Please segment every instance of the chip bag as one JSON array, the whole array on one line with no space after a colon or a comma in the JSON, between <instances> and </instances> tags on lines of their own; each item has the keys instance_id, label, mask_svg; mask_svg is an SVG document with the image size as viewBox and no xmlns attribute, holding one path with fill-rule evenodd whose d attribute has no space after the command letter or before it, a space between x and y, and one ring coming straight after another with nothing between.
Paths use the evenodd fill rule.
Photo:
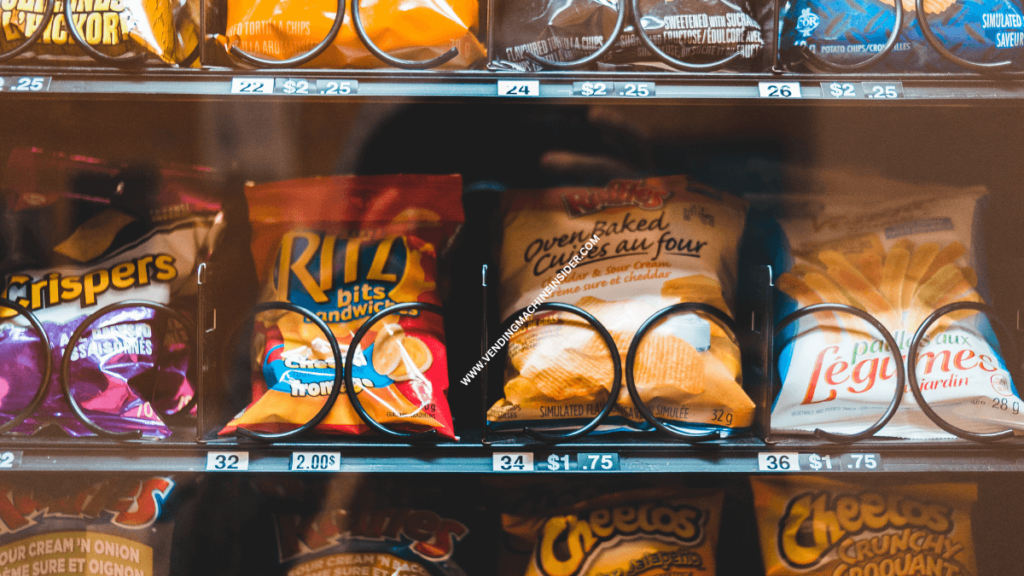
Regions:
<instances>
[{"instance_id":1,"label":"chip bag","mask_svg":"<svg viewBox=\"0 0 1024 576\"><path fill-rule=\"evenodd\" d=\"M542 58L558 62L578 60L592 54L613 31L617 16L617 1L586 0L553 1L549 0L497 0L493 5L495 53L490 67L500 70L533 71L541 68L524 55L528 52ZM742 55L726 67L730 70L749 71L757 68L764 44L761 26L755 17L754 6L745 1L711 0L640 0L639 5L644 17L636 17L655 44L670 56L697 64L716 61L738 52ZM627 20L619 37L610 49L598 59L598 68L622 69L639 68L675 70L654 57L633 30L631 21Z\"/></svg>"},{"instance_id":2,"label":"chip bag","mask_svg":"<svg viewBox=\"0 0 1024 576\"><path fill-rule=\"evenodd\" d=\"M252 250L263 287L261 301L292 302L313 312L329 326L341 347L343 360L355 333L369 317L399 302L441 303L437 291L437 249L444 246L463 219L460 176L395 175L313 178L250 186L246 191L253 228ZM360 344L352 369L362 407L381 424L403 430L436 430L444 437L455 438L446 398L448 379L442 317L414 309L394 315L375 325ZM321 409L333 387L335 368L330 345L318 327L295 312L262 313L258 319L255 345L260 358L253 377L253 402L220 432L227 435L239 427L265 432L278 432L304 425ZM335 406L317 428L320 432L360 434L370 431L341 390Z\"/></svg>"},{"instance_id":3,"label":"chip bag","mask_svg":"<svg viewBox=\"0 0 1024 576\"><path fill-rule=\"evenodd\" d=\"M51 476L17 474L5 476L0 486L0 567L9 574L110 574L168 576L171 568L171 545L174 522L168 513L168 502L176 488L175 480L169 477L131 475L114 478Z\"/></svg>"},{"instance_id":4,"label":"chip bag","mask_svg":"<svg viewBox=\"0 0 1024 576\"><path fill-rule=\"evenodd\" d=\"M977 572L971 525L971 512L977 497L977 486L973 484L893 484L862 486L821 478L776 477L751 479L765 567L767 576L864 576L870 574L942 575L975 576Z\"/></svg>"},{"instance_id":5,"label":"chip bag","mask_svg":"<svg viewBox=\"0 0 1024 576\"><path fill-rule=\"evenodd\" d=\"M87 43L93 48L109 56L115 57L128 53L145 53L167 64L199 67L197 52L200 37L198 4L191 0L74 0L73 10L76 26ZM45 0L4 0L0 5L0 53L10 50L36 31L41 24L47 28L29 51L44 58L77 56L86 57L67 29L62 0L57 0L53 17L46 23L42 22L46 4Z\"/></svg>"},{"instance_id":6,"label":"chip bag","mask_svg":"<svg viewBox=\"0 0 1024 576\"><path fill-rule=\"evenodd\" d=\"M723 493L719 491L682 489L665 487L611 493L566 505L540 514L502 514L502 527L517 544L528 543L533 550L525 576L587 576L641 574L652 576L691 574L714 576Z\"/></svg>"},{"instance_id":7,"label":"chip bag","mask_svg":"<svg viewBox=\"0 0 1024 576\"><path fill-rule=\"evenodd\" d=\"M466 68L483 59L486 50L474 34L478 26L479 9L477 0L406 1L381 0L361 3L361 20L368 36L381 50L396 58L412 60L427 60L441 55L455 46L460 54L440 67L451 69ZM304 53L323 40L332 26L337 9L337 0L227 0L227 34L221 41L262 57L285 59ZM331 46L305 66L320 68L377 68L385 65L369 52L356 34L351 18L352 2L347 2L344 23Z\"/></svg>"},{"instance_id":8,"label":"chip bag","mask_svg":"<svg viewBox=\"0 0 1024 576\"><path fill-rule=\"evenodd\" d=\"M988 288L981 242L981 224L987 197L984 189L932 189L902 185L898 194L895 183L881 188L861 190L858 196L786 197L775 200L777 233L766 244L774 245L773 268L782 273L775 279L777 323L798 308L821 302L847 304L871 314L884 325L898 343L904 361L915 333L927 316L944 305L960 301L987 302ZM893 356L878 332L850 314L808 315L787 329L776 342L782 347L778 362L782 385L772 410L772 428L779 431L804 432L819 428L838 433L859 433L880 418L892 401L897 376ZM938 414L955 426L975 432L998 431L1008 427L1024 428L1021 402L986 315L967 310L945 315L932 326L919 349L917 376L924 397ZM953 438L930 421L908 392L894 418L877 434L907 438Z\"/></svg>"},{"instance_id":9,"label":"chip bag","mask_svg":"<svg viewBox=\"0 0 1024 576\"><path fill-rule=\"evenodd\" d=\"M1 269L4 276L4 297L29 308L42 324L52 345L53 370L41 408L13 429L14 433L31 434L53 424L73 436L93 435L70 411L59 384L60 361L73 333L87 317L105 306L126 300L143 300L171 306L187 316L195 306L197 265L211 255L220 231L220 205L215 196L218 180L206 169L168 165L155 172L134 173L128 168L85 157L47 153L37 149L17 149L11 154L2 184L9 192L2 237L5 247ZM185 329L162 313L142 306L113 311L96 320L71 351L70 389L88 417L105 430L120 432L138 430L148 438L164 438L172 433L162 419L183 409L193 397L193 387L185 376L190 360ZM0 422L6 422L29 405L42 379L43 361L39 336L22 315L3 308L0 326L0 372L4 378L0 400Z\"/></svg>"},{"instance_id":10,"label":"chip bag","mask_svg":"<svg viewBox=\"0 0 1024 576\"><path fill-rule=\"evenodd\" d=\"M782 5L781 19L780 58L788 67L800 70L806 69L801 51L807 49L829 62L844 65L861 63L882 50L895 23L894 0L789 0ZM960 58L981 63L1012 61L1016 70L1024 67L1024 11L1019 0L927 0L924 4L928 26L947 49ZM901 33L893 50L871 70L877 72L964 72L962 68L944 58L927 43L920 30L914 0L903 0L904 21Z\"/></svg>"},{"instance_id":11,"label":"chip bag","mask_svg":"<svg viewBox=\"0 0 1024 576\"><path fill-rule=\"evenodd\" d=\"M385 479L369 480L366 476L346 475L323 480L253 480L256 492L264 496L264 511L253 521L273 534L274 558L260 563L270 567L262 573L272 576L308 574L339 574L453 576L472 574L473 558L468 558L466 552L480 552L487 529L480 525L482 515L472 509L464 499L465 489L457 489L458 482L400 481Z\"/></svg>"},{"instance_id":12,"label":"chip bag","mask_svg":"<svg viewBox=\"0 0 1024 576\"><path fill-rule=\"evenodd\" d=\"M632 181L613 181L604 188L565 188L507 193L503 201L504 238L501 250L501 314L504 319L523 307L531 314L536 305L548 299L573 304L592 314L610 331L625 367L626 352L640 324L664 307L683 302L705 303L730 315L737 274L737 246L744 227L746 204L737 198L723 195L681 176ZM488 420L494 429L579 426L591 420L605 406L612 383L612 362L603 338L577 315L544 311L517 320L505 335L509 340L505 396L488 411ZM686 428L728 432L751 426L755 406L741 387L740 351L730 334L710 319L693 313L671 316L647 333L636 354L635 379L641 398L654 415ZM602 425L605 429L649 427L632 404L624 381L614 412Z\"/></svg>"}]
</instances>

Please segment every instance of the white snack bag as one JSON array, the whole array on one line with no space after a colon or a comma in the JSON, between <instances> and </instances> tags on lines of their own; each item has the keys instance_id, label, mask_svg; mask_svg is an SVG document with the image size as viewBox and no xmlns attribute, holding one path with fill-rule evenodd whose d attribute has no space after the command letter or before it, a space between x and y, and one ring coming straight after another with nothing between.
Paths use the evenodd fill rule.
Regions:
<instances>
[{"instance_id":1,"label":"white snack bag","mask_svg":"<svg viewBox=\"0 0 1024 576\"><path fill-rule=\"evenodd\" d=\"M871 314L885 325L899 346L904 365L915 331L934 310L953 302L988 302L988 289L981 243L981 221L988 195L983 188L905 193L909 187L900 184L901 194L886 194L883 188L857 195L783 196L776 215L778 248L775 254L776 323L798 309L821 302L848 304ZM850 435L864 430L881 417L893 399L897 379L895 361L881 334L851 314L820 313L803 317L780 334L775 344L782 347L777 366L783 382L772 409L772 429L778 432L810 432L817 429ZM1011 428L1024 429L1024 406L1015 387L987 316L969 309L944 316L933 325L920 345L916 372L923 396L931 407L950 424L972 432L992 432ZM877 435L925 440L955 438L931 422L910 393L909 378L899 411Z\"/></svg>"}]
</instances>

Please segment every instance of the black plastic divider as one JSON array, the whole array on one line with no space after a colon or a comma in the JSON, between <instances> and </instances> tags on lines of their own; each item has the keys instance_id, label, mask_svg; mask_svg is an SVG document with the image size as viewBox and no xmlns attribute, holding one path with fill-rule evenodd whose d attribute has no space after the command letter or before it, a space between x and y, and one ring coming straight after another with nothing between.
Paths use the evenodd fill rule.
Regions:
<instances>
[{"instance_id":1,"label":"black plastic divider","mask_svg":"<svg viewBox=\"0 0 1024 576\"><path fill-rule=\"evenodd\" d=\"M1014 437L1013 429L990 433L975 433L952 425L931 408L923 396L916 374L917 352L931 326L942 317L953 312L965 310L974 310L986 314L993 325L999 328L1003 335L1005 344L1009 343L1009 353L1003 353L1008 367L1019 368L1019 358L1016 340L1012 337L1012 332L1003 322L991 306L975 302L955 302L939 308L930 314L919 327L912 340L907 357L910 389L915 399L922 410L935 424L944 430L961 438L976 442L992 442Z\"/></svg>"},{"instance_id":2,"label":"black plastic divider","mask_svg":"<svg viewBox=\"0 0 1024 576\"><path fill-rule=\"evenodd\" d=\"M739 284L746 289L740 290L737 299L737 319L750 318L750 330L740 330L737 335L742 359L744 390L755 404L754 436L770 443L771 426L770 421L770 412L772 400L772 387L771 383L774 371L774 360L772 336L774 332L772 270L769 266L752 266L744 269Z\"/></svg>"},{"instance_id":3,"label":"black plastic divider","mask_svg":"<svg viewBox=\"0 0 1024 576\"><path fill-rule=\"evenodd\" d=\"M14 428L37 410L44 400L49 389L53 366L53 355L50 340L43 326L36 316L27 308L15 302L5 298L0 298L0 306L14 310L27 319L34 331L38 333L44 352L44 366L42 378L35 394L29 404L9 421L0 425L0 433L4 433Z\"/></svg>"},{"instance_id":4,"label":"black plastic divider","mask_svg":"<svg viewBox=\"0 0 1024 576\"><path fill-rule=\"evenodd\" d=\"M897 380L892 401L884 414L873 424L861 432L854 434L843 434L827 432L819 428L812 433L818 439L836 443L851 443L872 437L888 423L896 413L901 402L906 383L906 373L896 340L880 321L867 312L845 304L823 303L808 306L797 310L787 316L775 327L775 338L790 325L804 317L818 313L845 313L859 317L877 330L886 342L895 360ZM780 346L773 354L775 365L782 349ZM773 373L772 384L774 390L775 377Z\"/></svg>"}]
</instances>

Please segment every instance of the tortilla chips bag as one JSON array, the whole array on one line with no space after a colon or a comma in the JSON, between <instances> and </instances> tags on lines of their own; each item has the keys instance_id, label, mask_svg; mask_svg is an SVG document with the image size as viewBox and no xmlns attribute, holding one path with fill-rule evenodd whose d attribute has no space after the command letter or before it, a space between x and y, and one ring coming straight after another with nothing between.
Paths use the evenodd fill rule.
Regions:
<instances>
[{"instance_id":1,"label":"tortilla chips bag","mask_svg":"<svg viewBox=\"0 0 1024 576\"><path fill-rule=\"evenodd\" d=\"M11 430L18 434L33 434L53 424L73 436L94 435L75 415L63 396L59 377L61 359L75 330L92 314L109 305L126 300L142 300L170 306L188 317L195 308L197 267L211 255L223 227L216 178L208 169L169 165L148 173L134 173L131 168L87 157L49 153L36 149L19 149L12 152L2 185L10 191L1 239L6 246L0 268L4 278L3 296L29 309L42 324L50 341L53 367L46 395L39 409ZM195 393L186 375L190 360L187 332L166 314L144 306L111 311L92 323L71 351L70 383L72 394L88 417L100 427L111 432L141 431L146 438L166 438L172 433L163 420L187 406ZM36 392L44 371L39 336L24 316L8 309L0 309L0 373L4 377L0 399L0 422L6 422L28 407Z\"/></svg>"},{"instance_id":2,"label":"tortilla chips bag","mask_svg":"<svg viewBox=\"0 0 1024 576\"><path fill-rule=\"evenodd\" d=\"M774 269L782 272L775 281L777 322L799 308L822 302L846 304L870 313L891 332L905 361L914 333L931 312L953 302L986 302L989 295L979 228L987 198L984 189L929 190L922 187L907 187L901 194L886 194L884 189L862 191L860 196L829 195L826 199L793 196L775 200L778 231L775 241ZM856 433L878 420L892 401L896 379L893 356L881 336L860 319L841 313L807 316L790 326L776 343L782 348L778 363L782 384L772 411L772 429L801 433L819 428L838 433ZM952 424L974 432L1000 431L1008 426L1024 429L1020 398L1001 356L999 343L986 316L971 310L947 314L933 325L919 349L917 376L923 395L937 413ZM895 416L878 434L905 438L953 438L930 421L908 392Z\"/></svg>"},{"instance_id":3,"label":"tortilla chips bag","mask_svg":"<svg viewBox=\"0 0 1024 576\"><path fill-rule=\"evenodd\" d=\"M751 478L766 576L858 576L892 574L977 576L970 513L977 498L977 486L973 484L935 484L860 486L823 478L805 477Z\"/></svg>"},{"instance_id":4,"label":"tortilla chips bag","mask_svg":"<svg viewBox=\"0 0 1024 576\"><path fill-rule=\"evenodd\" d=\"M200 65L196 52L200 39L198 3L193 1L151 0L72 0L75 24L85 41L93 48L109 56L115 57L128 53L143 52L166 63L195 67ZM29 51L48 58L64 56L85 56L67 29L62 0L57 0L53 17L44 24L45 0L4 0L0 5L0 53L9 50L31 35L43 24L47 28Z\"/></svg>"},{"instance_id":5,"label":"tortilla chips bag","mask_svg":"<svg viewBox=\"0 0 1024 576\"><path fill-rule=\"evenodd\" d=\"M587 576L641 574L648 576L665 576L683 574L714 576L723 493L719 491L693 490L666 487L612 493L570 504L542 514L502 514L502 526L516 545L532 545L533 550L525 576Z\"/></svg>"},{"instance_id":6,"label":"tortilla chips bag","mask_svg":"<svg viewBox=\"0 0 1024 576\"><path fill-rule=\"evenodd\" d=\"M250 186L246 191L253 228L252 251L263 286L261 302L290 302L305 308L327 323L341 347L343 361L354 334L367 319L386 308L402 302L425 302L441 305L437 289L437 249L444 246L463 219L460 176L393 175L389 176L347 176L304 179ZM381 424L401 430L422 431L435 428L443 437L455 438L447 399L448 377L441 316L412 309L377 322L360 344L351 368L363 408ZM321 409L332 389L335 377L334 359L325 334L314 324L295 312L271 311L258 315L254 346L259 352L259 365L254 367L252 403L220 432L230 434L238 427L264 432L280 432L304 425ZM323 433L362 434L370 431L341 390L336 405L316 429Z\"/></svg>"},{"instance_id":7,"label":"tortilla chips bag","mask_svg":"<svg viewBox=\"0 0 1024 576\"><path fill-rule=\"evenodd\" d=\"M566 188L508 193L504 201L504 238L501 255L501 315L506 318L521 308L531 308L547 299L576 305L595 316L611 333L624 364L630 343L642 323L661 309L680 302L706 303L730 315L737 274L737 247L744 225L746 206L741 200L713 191L680 175L639 181L613 181L604 188ZM510 344L504 397L488 411L488 420L495 429L580 426L593 418L605 406L612 383L612 362L603 338L577 315L541 311L506 331ZM686 428L729 432L751 426L755 406L741 387L740 351L729 333L709 318L690 313L671 316L647 333L636 355L635 378L639 395L654 415ZM646 429L649 425L634 408L624 382L613 413L602 426Z\"/></svg>"}]
</instances>

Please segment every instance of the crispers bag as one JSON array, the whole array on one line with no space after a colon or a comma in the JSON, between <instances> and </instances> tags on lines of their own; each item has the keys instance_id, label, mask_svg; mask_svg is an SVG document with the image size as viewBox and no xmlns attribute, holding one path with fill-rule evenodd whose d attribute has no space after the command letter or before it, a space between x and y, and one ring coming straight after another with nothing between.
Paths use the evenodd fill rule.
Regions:
<instances>
[{"instance_id":1,"label":"crispers bag","mask_svg":"<svg viewBox=\"0 0 1024 576\"><path fill-rule=\"evenodd\" d=\"M460 176L393 175L314 178L251 186L247 190L253 233L252 251L263 287L261 302L290 302L309 310L329 326L341 347L343 358L357 329L371 316L399 302L440 303L437 288L437 255L463 219ZM435 429L444 436L454 437L446 395L448 380L442 318L432 313L409 309L375 324L360 344L351 368L358 397L369 414L384 426L417 431ZM316 325L296 312L270 311L257 316L254 347L260 355L253 379L253 402L221 432L226 435L239 427L264 432L278 432L304 425L322 408L335 382L335 365L328 338ZM341 390L339 399L317 429L323 432L361 434L369 430Z\"/></svg>"}]
</instances>

